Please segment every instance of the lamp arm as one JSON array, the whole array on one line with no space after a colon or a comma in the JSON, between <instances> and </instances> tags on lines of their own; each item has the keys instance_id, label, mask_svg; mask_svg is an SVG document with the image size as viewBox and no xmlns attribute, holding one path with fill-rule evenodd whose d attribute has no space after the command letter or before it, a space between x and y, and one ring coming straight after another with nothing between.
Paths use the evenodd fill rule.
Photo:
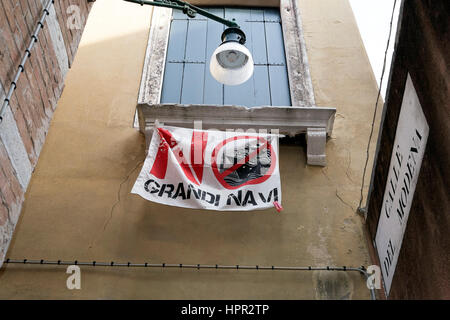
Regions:
<instances>
[{"instance_id":1,"label":"lamp arm","mask_svg":"<svg viewBox=\"0 0 450 320\"><path fill-rule=\"evenodd\" d=\"M124 1L138 4L143 5L150 5L164 7L181 10L185 14L192 18L197 14L197 13L210 19L216 21L225 25L228 27L240 28L236 22L224 19L209 12L205 10L180 0L157 0L153 1L135 0L124 0Z\"/></svg>"}]
</instances>

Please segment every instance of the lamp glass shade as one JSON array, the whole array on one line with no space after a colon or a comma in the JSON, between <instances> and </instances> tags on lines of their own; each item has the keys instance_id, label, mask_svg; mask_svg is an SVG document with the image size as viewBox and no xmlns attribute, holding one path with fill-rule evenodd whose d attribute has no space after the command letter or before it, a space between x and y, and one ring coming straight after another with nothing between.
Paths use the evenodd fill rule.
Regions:
<instances>
[{"instance_id":1,"label":"lamp glass shade","mask_svg":"<svg viewBox=\"0 0 450 320\"><path fill-rule=\"evenodd\" d=\"M212 55L210 63L210 71L212 75L217 81L226 85L238 85L244 83L252 76L254 69L254 64L252 56L249 50L243 45L234 41L230 41L222 44L216 49Z\"/></svg>"}]
</instances>

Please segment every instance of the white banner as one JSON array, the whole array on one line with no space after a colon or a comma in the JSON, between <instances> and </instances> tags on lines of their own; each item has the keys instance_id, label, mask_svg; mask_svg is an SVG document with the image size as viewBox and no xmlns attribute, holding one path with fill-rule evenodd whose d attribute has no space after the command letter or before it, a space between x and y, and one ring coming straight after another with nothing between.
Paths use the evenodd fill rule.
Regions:
<instances>
[{"instance_id":1,"label":"white banner","mask_svg":"<svg viewBox=\"0 0 450 320\"><path fill-rule=\"evenodd\" d=\"M386 293L389 293L410 211L425 149L429 132L429 128L411 79L408 75L399 118L385 191L375 239L375 243L380 261Z\"/></svg>"},{"instance_id":2,"label":"white banner","mask_svg":"<svg viewBox=\"0 0 450 320\"><path fill-rule=\"evenodd\" d=\"M147 158L131 192L139 195L148 200L168 205L199 209L244 211L262 209L273 207L281 211L281 187L279 171L278 135L221 131L201 130L164 126L155 128L149 148Z\"/></svg>"}]
</instances>

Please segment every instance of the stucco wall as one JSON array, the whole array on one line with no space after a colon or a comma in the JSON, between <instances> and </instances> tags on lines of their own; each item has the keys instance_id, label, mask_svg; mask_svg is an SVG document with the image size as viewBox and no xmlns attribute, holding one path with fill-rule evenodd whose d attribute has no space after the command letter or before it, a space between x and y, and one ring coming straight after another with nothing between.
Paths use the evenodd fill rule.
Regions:
<instances>
[{"instance_id":1,"label":"stucco wall","mask_svg":"<svg viewBox=\"0 0 450 320\"><path fill-rule=\"evenodd\" d=\"M362 218L355 213L359 198L359 189L366 146L377 89L349 4L346 0L303 0L299 1L316 100L319 106L335 106L338 110L334 132L327 144L328 167L324 168L307 166L305 150L301 145L285 143L279 148L284 211L278 214L275 210L218 213L169 207L149 202L129 193L142 163L145 147L144 136L132 127L150 21L150 8L143 8L117 0L100 0L95 3L78 53L71 70L38 165L33 175L20 222L8 255L12 258L76 259L80 260L185 263L271 265L324 265L357 266L370 264L364 235ZM82 290L70 291L65 288L65 268L44 267L44 272L22 266L6 265L0 272L0 297L81 298L244 298L365 299L370 297L364 279L357 273L316 272L294 273L256 273L246 271L148 270L82 269Z\"/></svg>"},{"instance_id":2,"label":"stucco wall","mask_svg":"<svg viewBox=\"0 0 450 320\"><path fill-rule=\"evenodd\" d=\"M2 263L20 213L26 190L46 137L52 116L64 86L64 78L73 60L90 8L86 0L57 1L51 6L42 30L20 77L9 105L4 111L3 120L0 124L0 267ZM2 0L0 4L0 103L3 104L29 43L32 35L43 13L47 0L26 0L22 1ZM70 24L76 28L69 29Z\"/></svg>"}]
</instances>

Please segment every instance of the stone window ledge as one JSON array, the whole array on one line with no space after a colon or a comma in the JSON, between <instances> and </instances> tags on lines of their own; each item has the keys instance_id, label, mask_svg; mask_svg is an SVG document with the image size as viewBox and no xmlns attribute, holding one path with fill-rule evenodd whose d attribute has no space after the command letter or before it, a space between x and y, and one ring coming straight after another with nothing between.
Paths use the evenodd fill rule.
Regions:
<instances>
[{"instance_id":1,"label":"stone window ledge","mask_svg":"<svg viewBox=\"0 0 450 320\"><path fill-rule=\"evenodd\" d=\"M140 132L145 133L147 148L150 142L153 129L156 121L163 125L194 128L194 121L201 121L202 129L206 130L211 129L225 130L230 129L255 130L266 129L270 133L271 129L279 130L280 134L292 136L305 133L307 140L307 164L312 165L326 166L325 144L327 136L331 136L336 110L335 108L307 106L289 106L285 107L271 106L252 107L234 106L202 105L158 104L139 103L137 108Z\"/></svg>"}]
</instances>

